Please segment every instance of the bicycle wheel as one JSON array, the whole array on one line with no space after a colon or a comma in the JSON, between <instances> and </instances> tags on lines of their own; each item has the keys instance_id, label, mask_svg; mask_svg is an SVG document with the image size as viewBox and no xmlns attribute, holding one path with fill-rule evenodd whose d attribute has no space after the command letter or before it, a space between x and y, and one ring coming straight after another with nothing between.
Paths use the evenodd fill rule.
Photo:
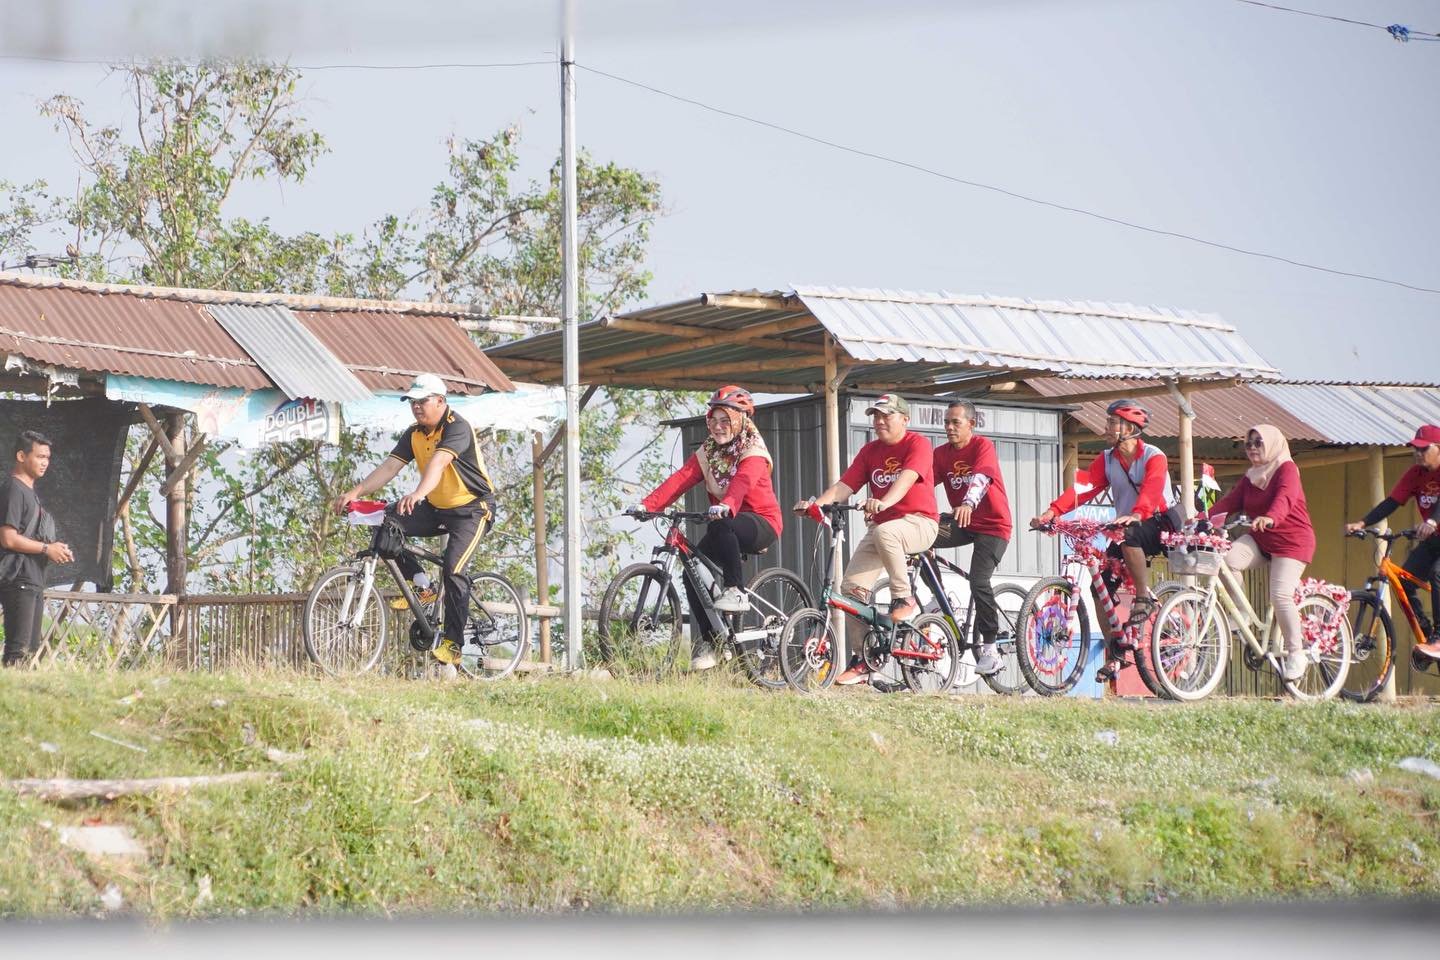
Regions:
<instances>
[{"instance_id":1,"label":"bicycle wheel","mask_svg":"<svg viewBox=\"0 0 1440 960\"><path fill-rule=\"evenodd\" d=\"M900 625L896 632L895 649L904 652L891 654L898 661L906 686L914 693L942 694L951 689L960 669L959 644L946 618L939 614L930 613L919 616L907 624ZM936 656L932 661L904 655L908 652Z\"/></svg>"},{"instance_id":2,"label":"bicycle wheel","mask_svg":"<svg viewBox=\"0 0 1440 960\"><path fill-rule=\"evenodd\" d=\"M1018 660L1018 631L1019 614L1027 595L1025 590L1015 584L1004 584L994 589L999 623L999 630L996 637L997 651L1002 663L1000 671L984 678L987 685L998 694L1012 695L1020 692L1028 686Z\"/></svg>"},{"instance_id":3,"label":"bicycle wheel","mask_svg":"<svg viewBox=\"0 0 1440 960\"><path fill-rule=\"evenodd\" d=\"M1017 657L1022 673L1030 687L1039 694L1050 696L1067 693L1079 679L1089 656L1090 630L1086 608L1082 598L1075 595L1075 585L1063 578L1053 577L1039 581L1028 593L1018 619Z\"/></svg>"},{"instance_id":4,"label":"bicycle wheel","mask_svg":"<svg viewBox=\"0 0 1440 960\"><path fill-rule=\"evenodd\" d=\"M1185 589L1172 593L1160 606L1148 642L1148 657L1136 657L1143 671L1154 665L1151 679L1161 696L1180 701L1195 701L1210 696L1224 677L1230 650L1230 631L1227 617L1219 605L1211 602L1210 594L1195 590Z\"/></svg>"},{"instance_id":5,"label":"bicycle wheel","mask_svg":"<svg viewBox=\"0 0 1440 960\"><path fill-rule=\"evenodd\" d=\"M1350 603L1350 621L1354 648L1346 680L1340 692L1342 697L1357 702L1371 702L1380 694L1393 672L1395 647L1393 623L1389 613L1380 603L1374 592L1352 589Z\"/></svg>"},{"instance_id":6,"label":"bicycle wheel","mask_svg":"<svg viewBox=\"0 0 1440 960\"><path fill-rule=\"evenodd\" d=\"M791 688L803 694L830 687L839 671L836 660L839 652L839 646L827 611L815 608L805 608L792 615L781 632L779 656L783 676Z\"/></svg>"},{"instance_id":7,"label":"bicycle wheel","mask_svg":"<svg viewBox=\"0 0 1440 960\"><path fill-rule=\"evenodd\" d=\"M779 567L758 572L750 581L746 589L749 596L751 610L728 618L741 667L749 678L759 686L779 690L786 685L779 658L780 635L790 616L797 611L811 606L813 601L803 581L791 571Z\"/></svg>"},{"instance_id":8,"label":"bicycle wheel","mask_svg":"<svg viewBox=\"0 0 1440 960\"><path fill-rule=\"evenodd\" d=\"M361 606L366 568L361 564L335 567L322 574L311 589L304 603L303 640L307 656L326 673L335 676L359 675L374 667L384 649L388 622L387 611L371 573L370 589Z\"/></svg>"},{"instance_id":9,"label":"bicycle wheel","mask_svg":"<svg viewBox=\"0 0 1440 960\"><path fill-rule=\"evenodd\" d=\"M598 628L598 647L601 660L614 676L657 680L673 668L680 647L682 623L680 601L673 584L653 564L634 564L622 571L607 589L600 606Z\"/></svg>"},{"instance_id":10,"label":"bicycle wheel","mask_svg":"<svg viewBox=\"0 0 1440 960\"><path fill-rule=\"evenodd\" d=\"M470 677L485 680L496 680L510 675L529 651L529 620L518 591L505 577L495 573L485 572L472 577L467 622L464 631L459 668Z\"/></svg>"},{"instance_id":11,"label":"bicycle wheel","mask_svg":"<svg viewBox=\"0 0 1440 960\"><path fill-rule=\"evenodd\" d=\"M1307 667L1301 678L1296 682L1282 681L1285 688L1295 699L1324 700L1337 695L1344 685L1353 654L1353 643L1349 621L1341 615L1337 604L1327 597L1313 594L1302 599L1296 604L1301 623L1303 647L1307 655Z\"/></svg>"}]
</instances>

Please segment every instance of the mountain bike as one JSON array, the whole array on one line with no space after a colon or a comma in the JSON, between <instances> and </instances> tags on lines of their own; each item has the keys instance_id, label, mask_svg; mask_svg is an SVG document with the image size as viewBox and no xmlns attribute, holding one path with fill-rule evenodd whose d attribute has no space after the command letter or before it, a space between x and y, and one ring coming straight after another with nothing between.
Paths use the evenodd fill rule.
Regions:
<instances>
[{"instance_id":1,"label":"mountain bike","mask_svg":"<svg viewBox=\"0 0 1440 960\"><path fill-rule=\"evenodd\" d=\"M681 644L682 619L676 572L700 600L701 609L689 611L692 619L707 625L718 655L737 659L747 676L760 687L780 689L785 685L778 661L779 636L790 613L810 605L810 592L798 575L784 568L759 570L744 588L751 609L743 613L724 613L713 608L723 578L719 566L692 545L680 527L683 521L709 522L709 514L679 511L659 512L632 510L625 513L641 521L658 520L668 522L661 545L654 548L650 562L628 566L609 584L600 605L597 643L600 659L613 674L655 680L672 670Z\"/></svg>"},{"instance_id":2,"label":"mountain bike","mask_svg":"<svg viewBox=\"0 0 1440 960\"><path fill-rule=\"evenodd\" d=\"M1417 584L1422 591L1429 592L1429 584L1411 574L1391 559L1394 542L1401 539L1415 540L1416 528L1388 532L1367 528L1345 535L1363 540L1369 537L1383 542L1385 547L1377 563L1376 573L1367 578L1364 588L1350 591L1351 616L1354 650L1349 675L1341 693L1344 698L1359 702L1370 702L1377 697L1386 684L1393 670L1395 645L1392 619L1386 601L1392 588L1415 638L1422 640L1427 637L1402 585L1407 581ZM1412 654L1412 665L1423 671L1429 662Z\"/></svg>"},{"instance_id":3,"label":"mountain bike","mask_svg":"<svg viewBox=\"0 0 1440 960\"><path fill-rule=\"evenodd\" d=\"M826 553L820 608L809 607L793 613L780 636L780 661L784 678L793 689L803 693L829 687L835 680L842 643L835 633L829 610L837 609L862 623L867 629L858 655L874 674L882 672L891 662L898 663L905 685L916 693L944 693L952 687L959 670L959 641L946 616L936 613L922 613L909 621L895 622L877 607L834 590L834 558L847 536L847 512L863 508L846 504L810 505L807 515L821 524L816 537L816 551L824 549L827 530L833 539Z\"/></svg>"},{"instance_id":4,"label":"mountain bike","mask_svg":"<svg viewBox=\"0 0 1440 960\"><path fill-rule=\"evenodd\" d=\"M907 565L912 596L919 598L921 585L931 594L931 600L923 606L923 612L935 612L945 617L958 640L958 652L962 660L967 650L977 659L982 641L975 634L976 600L971 592L962 620L957 614L958 600L943 584L943 571L950 571L969 582L968 572L950 560L936 554L933 548L909 558ZM1018 614L1028 592L1016 584L998 584L994 588L999 628L996 638L997 653L1003 663L1000 671L982 678L995 693L1009 695L1020 692L1027 687L1017 659Z\"/></svg>"},{"instance_id":5,"label":"mountain bike","mask_svg":"<svg viewBox=\"0 0 1440 960\"><path fill-rule=\"evenodd\" d=\"M374 668L385 648L389 623L388 600L379 588L378 575L383 570L388 571L413 618L408 631L409 646L418 653L427 654L439 644L444 606L444 579L441 575L442 557L405 540L400 548L425 566L433 567L432 581L437 584L434 600L422 600L402 574L394 556L383 555L376 547L381 534L378 527L370 548L356 553L349 562L323 572L309 591L303 607L303 635L306 652L313 663L332 676L359 675ZM472 575L467 621L463 629L459 670L469 677L493 681L511 674L529 649L529 623L519 591L505 577L492 571Z\"/></svg>"},{"instance_id":6,"label":"mountain bike","mask_svg":"<svg viewBox=\"0 0 1440 960\"><path fill-rule=\"evenodd\" d=\"M1090 654L1090 623L1081 587L1087 582L1096 588L1092 591L1110 629L1107 647L1119 670L1133 663L1148 690L1160 696L1143 644L1146 624L1119 620L1115 597L1107 585L1107 579L1115 582L1118 587L1133 586L1126 563L1096 546L1093 541L1102 535L1115 542L1122 536L1122 525L1086 519L1056 519L1034 530L1063 537L1071 550L1062 563L1062 575L1039 580L1030 590L1018 617L1017 659L1024 677L1034 692L1047 696L1061 695L1072 689L1082 676ZM1165 581L1150 591L1157 602L1181 588L1180 584Z\"/></svg>"},{"instance_id":7,"label":"mountain bike","mask_svg":"<svg viewBox=\"0 0 1440 960\"><path fill-rule=\"evenodd\" d=\"M1223 560L1231 545L1225 531L1251 522L1238 516L1223 529L1207 533L1194 529L1162 535L1172 558L1172 567L1204 579L1204 587L1182 589L1161 603L1150 638L1150 656L1156 667L1156 678L1166 698L1187 701L1200 700L1214 691L1224 676L1233 635L1241 640L1244 664L1253 671L1272 668L1288 693L1298 699L1329 699L1342 690L1352 659L1352 635L1346 616L1350 593L1345 588L1308 578L1295 590L1307 663L1305 673L1296 681L1284 680L1285 645L1272 608L1262 620L1246 598L1241 579Z\"/></svg>"}]
</instances>

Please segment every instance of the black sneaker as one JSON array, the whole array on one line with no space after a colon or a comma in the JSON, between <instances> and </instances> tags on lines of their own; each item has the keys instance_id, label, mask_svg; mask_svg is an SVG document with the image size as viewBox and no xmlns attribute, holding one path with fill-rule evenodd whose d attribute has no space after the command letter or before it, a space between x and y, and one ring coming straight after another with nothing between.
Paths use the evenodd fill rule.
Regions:
<instances>
[{"instance_id":1,"label":"black sneaker","mask_svg":"<svg viewBox=\"0 0 1440 960\"><path fill-rule=\"evenodd\" d=\"M713 643L706 639L699 639L692 645L691 656L691 669L695 671L707 670L716 666L717 662Z\"/></svg>"}]
</instances>

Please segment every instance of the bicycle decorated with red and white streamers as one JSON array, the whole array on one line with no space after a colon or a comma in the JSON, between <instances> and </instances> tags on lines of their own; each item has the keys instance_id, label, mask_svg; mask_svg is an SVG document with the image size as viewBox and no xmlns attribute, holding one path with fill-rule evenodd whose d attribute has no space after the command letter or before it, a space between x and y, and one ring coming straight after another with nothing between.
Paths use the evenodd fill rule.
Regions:
<instances>
[{"instance_id":1,"label":"bicycle decorated with red and white streamers","mask_svg":"<svg viewBox=\"0 0 1440 960\"><path fill-rule=\"evenodd\" d=\"M1223 560L1232 544L1225 531L1250 524L1248 518L1238 517L1221 529L1204 531L1192 528L1181 532L1162 534L1172 573L1198 577L1197 587L1182 589L1161 603L1148 645L1161 695L1171 699L1193 701L1209 696L1220 684L1227 666L1233 636L1239 638L1244 662L1250 670L1273 669L1287 693L1298 699L1329 699L1342 690L1352 657L1353 637L1347 614L1350 597L1348 589L1309 577L1297 586L1295 598L1302 628L1302 648L1306 656L1306 670L1297 681L1284 680L1285 645L1272 609L1262 619L1246 597L1241 579Z\"/></svg>"}]
</instances>

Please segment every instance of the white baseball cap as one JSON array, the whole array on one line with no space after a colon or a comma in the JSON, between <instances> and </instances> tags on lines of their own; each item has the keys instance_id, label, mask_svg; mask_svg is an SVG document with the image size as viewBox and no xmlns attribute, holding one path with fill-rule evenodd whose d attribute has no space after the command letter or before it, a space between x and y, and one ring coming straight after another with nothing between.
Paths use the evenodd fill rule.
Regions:
<instances>
[{"instance_id":1,"label":"white baseball cap","mask_svg":"<svg viewBox=\"0 0 1440 960\"><path fill-rule=\"evenodd\" d=\"M401 398L406 400L422 399L433 395L446 396L446 387L444 381L437 375L429 373L423 373L416 376L409 389Z\"/></svg>"}]
</instances>

